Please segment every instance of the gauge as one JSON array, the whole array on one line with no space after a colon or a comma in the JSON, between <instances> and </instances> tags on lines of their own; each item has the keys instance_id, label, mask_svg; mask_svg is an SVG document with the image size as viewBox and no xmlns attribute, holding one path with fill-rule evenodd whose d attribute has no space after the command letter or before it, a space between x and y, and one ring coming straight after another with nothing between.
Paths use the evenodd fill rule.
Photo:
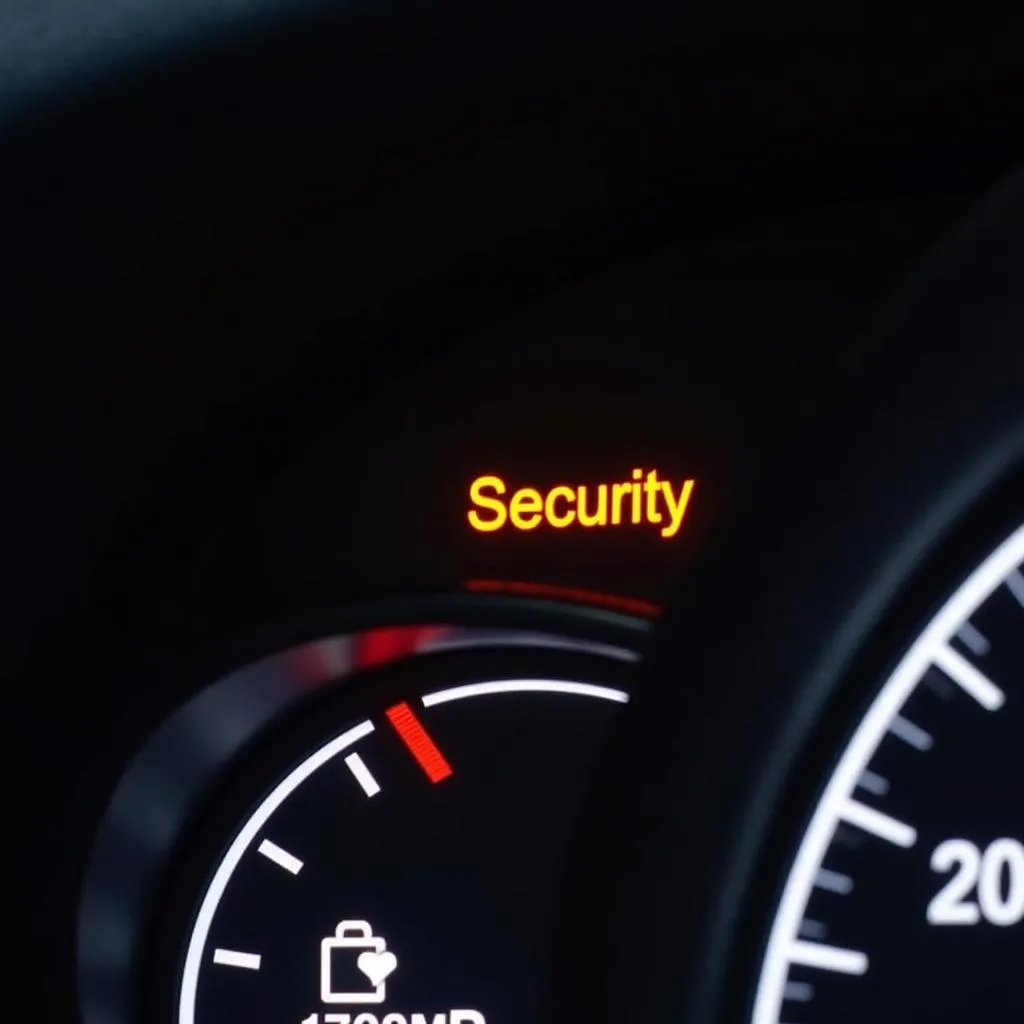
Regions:
<instances>
[{"instance_id":1,"label":"gauge","mask_svg":"<svg viewBox=\"0 0 1024 1024\"><path fill-rule=\"evenodd\" d=\"M628 699L629 679L638 656L625 639L640 638L644 625L599 610L575 616L632 623L625 629L593 629L588 637L482 621L471 628L426 626L373 629L308 644L236 671L199 697L147 747L116 797L89 876L82 928L94 935L101 920L111 936L143 914L150 923L139 932L82 948L82 990L88 1016L116 1006L109 995L121 978L137 978L126 1015L196 1024L268 1020L305 1024L499 1024L538 1017L549 953L549 919L560 883L563 852L595 758L608 728ZM182 777L211 774L200 799L177 799L195 808L152 870L154 882L124 874L125 850L153 848L173 817L169 763L179 760ZM149 965L110 969L113 948L131 949ZM233 731L246 733L227 762L208 753ZM129 915L123 894L148 887L156 896ZM217 770L196 767L205 757Z\"/></svg>"},{"instance_id":2,"label":"gauge","mask_svg":"<svg viewBox=\"0 0 1024 1024\"><path fill-rule=\"evenodd\" d=\"M906 1024L913 1021L1019 1020L1024 1006L1017 970L1024 947L1024 452L1024 306L1019 269L1024 251L1024 206L1019 179L994 197L933 253L874 319L842 375L822 385L759 452L759 463L665 607L628 708L601 763L576 834L561 917L560 959L552 976L553 1020L686 1022L690 1024Z\"/></svg>"},{"instance_id":3,"label":"gauge","mask_svg":"<svg viewBox=\"0 0 1024 1024\"><path fill-rule=\"evenodd\" d=\"M242 1019L338 1024L424 1020L463 1024L531 1019L534 979L541 979L545 952L544 908L551 902L557 861L595 745L626 693L620 688L580 680L580 673L550 675L478 671L447 657L441 665L419 665L408 687L377 679L375 690L391 693L364 717L340 721L251 809L213 871L189 938L180 988L179 1024L216 1024Z\"/></svg>"},{"instance_id":4,"label":"gauge","mask_svg":"<svg viewBox=\"0 0 1024 1024\"><path fill-rule=\"evenodd\" d=\"M953 591L890 674L847 743L813 813L788 876L770 934L752 1016L754 1024L801 1024L961 1019L1017 1019L1024 1007L1017 974L1024 942L1024 778L1020 765L1024 740L1024 524L995 547Z\"/></svg>"}]
</instances>

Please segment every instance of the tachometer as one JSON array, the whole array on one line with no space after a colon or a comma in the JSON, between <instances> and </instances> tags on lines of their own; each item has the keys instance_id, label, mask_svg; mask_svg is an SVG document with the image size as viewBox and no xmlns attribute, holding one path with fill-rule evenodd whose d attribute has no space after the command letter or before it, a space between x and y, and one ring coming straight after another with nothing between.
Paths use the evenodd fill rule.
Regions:
<instances>
[{"instance_id":1,"label":"tachometer","mask_svg":"<svg viewBox=\"0 0 1024 1024\"><path fill-rule=\"evenodd\" d=\"M215 867L191 930L179 991L179 1024L225 1024L229 1021L271 1019L300 1024L401 1024L416 1021L468 1024L529 1019L537 985L543 978L547 912L574 803L600 735L627 694L620 688L563 676L511 675L507 652L501 659L504 669L468 671L457 662L417 667L418 686L374 685L381 698L368 715L341 721L317 744L249 812Z\"/></svg>"},{"instance_id":2,"label":"tachometer","mask_svg":"<svg viewBox=\"0 0 1024 1024\"><path fill-rule=\"evenodd\" d=\"M1016 1020L1024 1008L1024 995L1017 976L1024 944L1024 634L1024 524L999 543L954 590L897 664L847 743L813 813L788 876L770 934L752 1014L753 1024L834 1024L870 1021L883 1024L954 1019Z\"/></svg>"},{"instance_id":3,"label":"tachometer","mask_svg":"<svg viewBox=\"0 0 1024 1024\"><path fill-rule=\"evenodd\" d=\"M545 987L552 940L550 931L569 833L605 733L626 704L648 623L598 608L528 598L474 595L399 600L330 617L297 646L285 644L200 688L145 743L114 794L98 835L85 882L80 922L79 983L84 1022L126 1024L139 1019L190 1024L270 1021L306 1024L510 1024L537 1018Z\"/></svg>"},{"instance_id":4,"label":"tachometer","mask_svg":"<svg viewBox=\"0 0 1024 1024\"><path fill-rule=\"evenodd\" d=\"M560 882L564 848L597 751L611 722L628 699L628 682L638 655L621 641L642 634L643 625L597 611L590 618L609 624L601 639L484 624L488 607L512 609L516 602L471 599L482 625L382 628L316 641L250 665L203 692L151 741L115 797L90 875L82 918L92 932L104 920L112 941L82 948L85 1005L131 1008L131 1017L202 1024L265 1020L303 1024L509 1024L537 1018L548 967L551 913ZM130 1002L112 1002L118 978L114 953L123 948L147 961ZM160 852L150 882L124 874L125 850L142 844ZM151 926L130 939L140 915L126 906L123 893L145 888L161 893L142 912ZM202 799L175 790L206 775ZM183 825L174 827L177 803L196 806ZM216 748L236 749L225 768Z\"/></svg>"}]
</instances>

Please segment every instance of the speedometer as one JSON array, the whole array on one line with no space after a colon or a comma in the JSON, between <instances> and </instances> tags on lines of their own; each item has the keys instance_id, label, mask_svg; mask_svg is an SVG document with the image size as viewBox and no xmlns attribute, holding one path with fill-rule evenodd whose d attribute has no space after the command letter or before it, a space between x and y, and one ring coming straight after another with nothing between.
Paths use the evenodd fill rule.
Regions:
<instances>
[{"instance_id":1,"label":"speedometer","mask_svg":"<svg viewBox=\"0 0 1024 1024\"><path fill-rule=\"evenodd\" d=\"M556 976L555 1001L561 1017L611 1024L624 1019L716 1024L843 1024L1021 1020L1024 994L1018 975L1024 948L1024 337L1024 195L1018 182L947 241L877 321L858 369L795 417L785 442L764 449L762 470L734 500L759 512L724 520L665 609L576 844L572 887L564 899L564 953Z\"/></svg>"},{"instance_id":2,"label":"speedometer","mask_svg":"<svg viewBox=\"0 0 1024 1024\"><path fill-rule=\"evenodd\" d=\"M1024 948L1024 779L1021 769L1024 729L1024 533L1023 524L1007 537L955 588L891 673L855 729L814 811L789 874L770 934L752 1016L753 1024L935 1021L951 1018L1014 1020L1024 1007L1017 973Z\"/></svg>"}]
</instances>

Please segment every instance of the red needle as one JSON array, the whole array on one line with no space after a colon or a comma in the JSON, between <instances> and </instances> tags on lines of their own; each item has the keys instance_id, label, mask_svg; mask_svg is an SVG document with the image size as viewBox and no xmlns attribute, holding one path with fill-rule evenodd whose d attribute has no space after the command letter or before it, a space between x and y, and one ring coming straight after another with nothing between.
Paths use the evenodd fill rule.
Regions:
<instances>
[{"instance_id":1,"label":"red needle","mask_svg":"<svg viewBox=\"0 0 1024 1024\"><path fill-rule=\"evenodd\" d=\"M453 774L452 768L414 713L405 701L386 709L387 717L401 739L433 783L438 783Z\"/></svg>"}]
</instances>

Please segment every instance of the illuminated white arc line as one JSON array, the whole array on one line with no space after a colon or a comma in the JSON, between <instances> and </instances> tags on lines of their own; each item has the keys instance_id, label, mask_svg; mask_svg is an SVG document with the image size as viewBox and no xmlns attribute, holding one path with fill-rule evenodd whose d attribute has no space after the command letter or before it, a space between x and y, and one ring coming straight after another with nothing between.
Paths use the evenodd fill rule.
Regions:
<instances>
[{"instance_id":1,"label":"illuminated white arc line","mask_svg":"<svg viewBox=\"0 0 1024 1024\"><path fill-rule=\"evenodd\" d=\"M261 955L218 948L213 952L213 962L220 965L230 966L253 970L259 970L261 966Z\"/></svg>"},{"instance_id":2,"label":"illuminated white arc line","mask_svg":"<svg viewBox=\"0 0 1024 1024\"><path fill-rule=\"evenodd\" d=\"M629 698L626 692L614 688L592 684L555 680L500 680L463 685L433 692L422 697L422 703L426 708L466 698L520 692L535 692L560 693L592 697L622 703L628 702Z\"/></svg>"},{"instance_id":3,"label":"illuminated white arc line","mask_svg":"<svg viewBox=\"0 0 1024 1024\"><path fill-rule=\"evenodd\" d=\"M182 972L178 1017L180 1024L194 1024L195 1000L201 964L214 915L228 883L241 858L272 815L290 794L321 766L345 749L375 731L373 723L367 720L348 730L321 748L295 768L274 789L249 819L231 844L210 883L199 909L190 939Z\"/></svg>"},{"instance_id":4,"label":"illuminated white arc line","mask_svg":"<svg viewBox=\"0 0 1024 1024\"><path fill-rule=\"evenodd\" d=\"M294 875L298 874L304 865L302 861L268 839L263 839L258 848L258 852L266 858Z\"/></svg>"},{"instance_id":5,"label":"illuminated white arc line","mask_svg":"<svg viewBox=\"0 0 1024 1024\"><path fill-rule=\"evenodd\" d=\"M195 1024L195 1003L200 969L212 922L229 881L247 849L275 811L302 782L339 753L374 731L373 723L367 720L352 728L317 751L291 772L271 793L257 809L232 843L216 871L201 904L190 939L183 969L178 1011L178 1024ZM422 698L426 707L470 697L513 692L564 693L626 703L629 698L624 691L597 685L554 680L511 680L467 685L438 691ZM355 774L352 763L346 758L349 769ZM356 763L366 765L360 757Z\"/></svg>"},{"instance_id":6,"label":"illuminated white arc line","mask_svg":"<svg viewBox=\"0 0 1024 1024\"><path fill-rule=\"evenodd\" d=\"M365 793L370 799L381 791L381 787L361 757L356 751L345 757L345 763Z\"/></svg>"},{"instance_id":7,"label":"illuminated white arc line","mask_svg":"<svg viewBox=\"0 0 1024 1024\"><path fill-rule=\"evenodd\" d=\"M981 672L952 648L944 645L935 650L934 663L967 693L986 709L992 711L997 710L1005 703L1005 694Z\"/></svg>"},{"instance_id":8,"label":"illuminated white arc line","mask_svg":"<svg viewBox=\"0 0 1024 1024\"><path fill-rule=\"evenodd\" d=\"M1016 529L959 587L908 650L871 705L841 757L812 816L789 873L767 943L750 1024L779 1024L789 965L787 953L795 941L812 890L822 871L820 866L834 835L841 811L887 731L890 720L901 711L909 695L921 681L941 651L949 651L949 640L1003 582L1024 562L1024 524Z\"/></svg>"},{"instance_id":9,"label":"illuminated white arc line","mask_svg":"<svg viewBox=\"0 0 1024 1024\"><path fill-rule=\"evenodd\" d=\"M868 970L868 958L866 953L798 939L790 948L788 959L791 964L852 975L862 975Z\"/></svg>"}]
</instances>

